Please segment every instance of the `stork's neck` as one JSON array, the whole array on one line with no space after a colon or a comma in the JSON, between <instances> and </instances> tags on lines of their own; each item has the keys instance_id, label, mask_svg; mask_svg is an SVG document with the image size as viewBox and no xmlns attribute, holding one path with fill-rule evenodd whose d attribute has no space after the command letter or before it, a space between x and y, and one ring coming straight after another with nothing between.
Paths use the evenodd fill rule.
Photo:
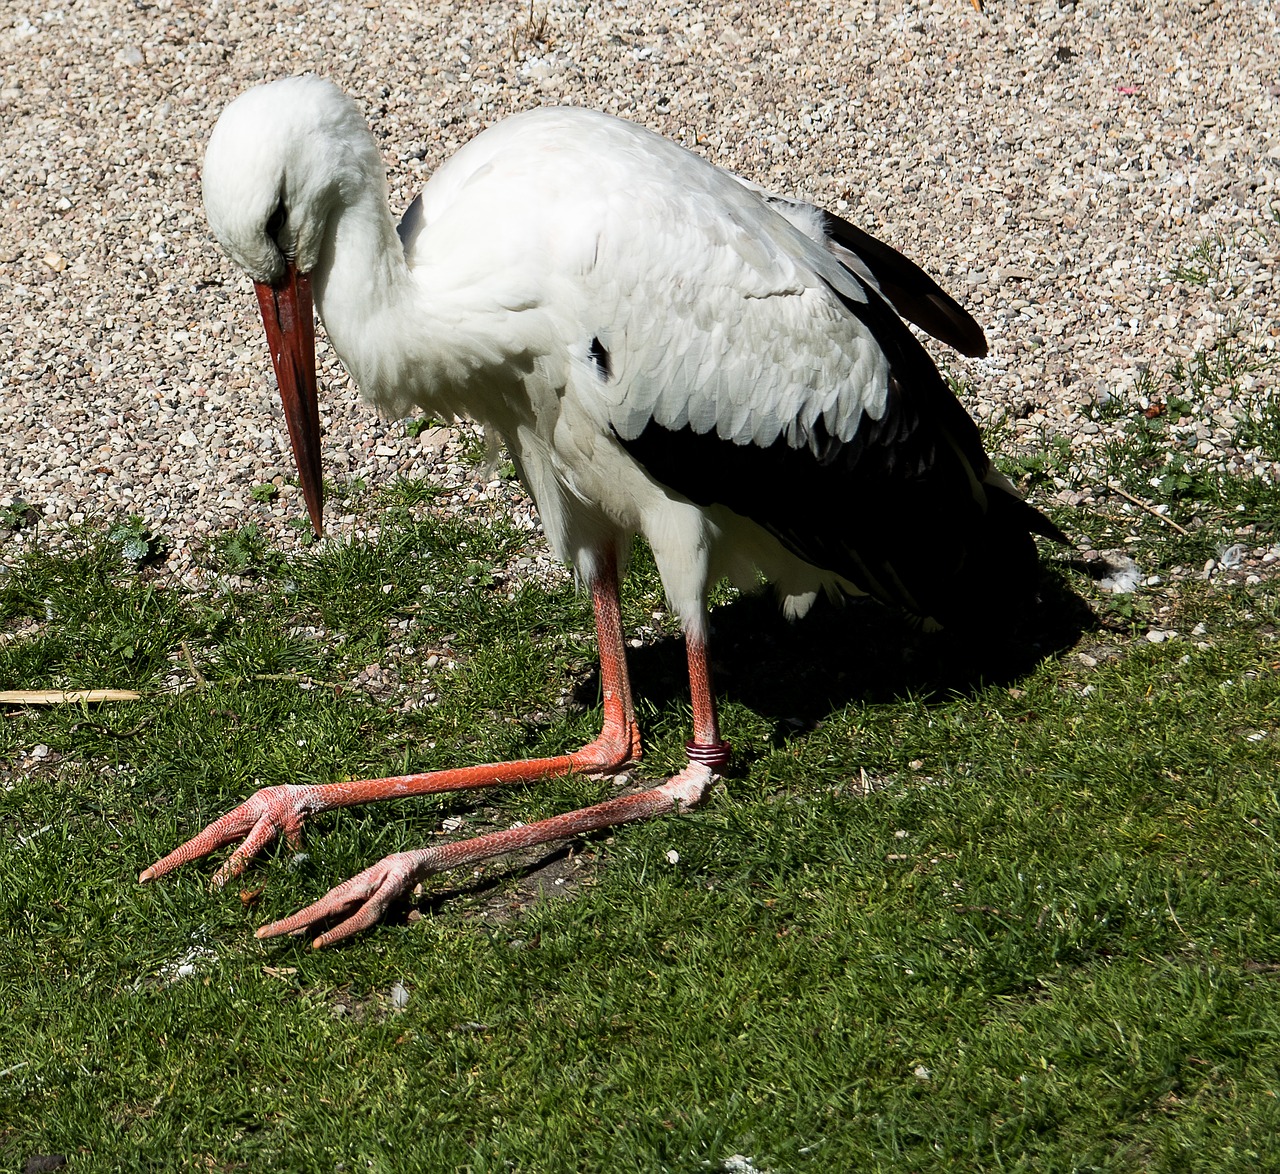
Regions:
<instances>
[{"instance_id":1,"label":"stork's neck","mask_svg":"<svg viewBox=\"0 0 1280 1174\"><path fill-rule=\"evenodd\" d=\"M515 296L503 285L496 294L484 279L493 276L484 269L457 268L456 254L443 266L426 261L421 237L415 247L415 269L410 270L386 201L384 179L363 184L357 197L336 211L320 261L312 272L313 299L334 347L365 397L387 418L400 419L419 411L451 417L469 417L508 436L530 414L531 374L549 347L544 316L528 311L534 303L526 296ZM538 366L537 387L547 394L562 383ZM516 385L525 385L525 396L511 394Z\"/></svg>"},{"instance_id":2,"label":"stork's neck","mask_svg":"<svg viewBox=\"0 0 1280 1174\"><path fill-rule=\"evenodd\" d=\"M343 205L334 214L325 248L311 278L316 308L334 347L364 395L382 409L402 415L406 414L395 401L405 395L404 365L411 360L406 345L414 333L410 328L415 289L387 203L385 182L380 174L375 181L362 185L354 201Z\"/></svg>"}]
</instances>

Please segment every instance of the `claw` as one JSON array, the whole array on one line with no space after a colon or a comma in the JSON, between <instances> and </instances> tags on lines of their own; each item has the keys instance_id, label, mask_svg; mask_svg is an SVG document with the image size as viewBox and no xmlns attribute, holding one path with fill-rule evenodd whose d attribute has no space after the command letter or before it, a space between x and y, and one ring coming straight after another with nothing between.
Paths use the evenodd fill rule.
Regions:
<instances>
[{"instance_id":1,"label":"claw","mask_svg":"<svg viewBox=\"0 0 1280 1174\"><path fill-rule=\"evenodd\" d=\"M250 861L282 833L290 844L295 847L301 843L303 818L312 809L307 801L313 788L289 785L262 788L243 803L206 827L197 835L169 853L140 874L139 881L143 883L156 879L187 863L239 839L244 840L214 876L213 883L218 886L242 874Z\"/></svg>"},{"instance_id":2,"label":"claw","mask_svg":"<svg viewBox=\"0 0 1280 1174\"><path fill-rule=\"evenodd\" d=\"M469 865L507 853L625 823L688 809L700 801L715 777L706 763L693 762L677 775L647 791L621 796L596 805L517 827L443 845L393 854L328 892L326 896L296 914L260 928L255 935L260 939L286 935L299 936L321 922L339 917L358 906L355 913L312 941L313 948L323 948L376 925L391 905L429 874Z\"/></svg>"},{"instance_id":3,"label":"claw","mask_svg":"<svg viewBox=\"0 0 1280 1174\"><path fill-rule=\"evenodd\" d=\"M262 939L285 935L300 936L318 923L330 920L359 905L357 911L337 926L314 939L313 948L320 949L351 936L376 924L394 902L412 890L420 878L423 852L405 852L391 855L335 888L318 901L291 916L262 927L256 931L257 938Z\"/></svg>"}]
</instances>

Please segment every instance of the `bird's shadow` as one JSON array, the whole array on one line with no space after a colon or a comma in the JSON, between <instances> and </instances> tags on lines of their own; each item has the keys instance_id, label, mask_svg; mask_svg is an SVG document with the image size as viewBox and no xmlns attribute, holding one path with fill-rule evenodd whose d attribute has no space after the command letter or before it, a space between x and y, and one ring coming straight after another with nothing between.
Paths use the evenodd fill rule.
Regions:
<instances>
[{"instance_id":1,"label":"bird's shadow","mask_svg":"<svg viewBox=\"0 0 1280 1174\"><path fill-rule=\"evenodd\" d=\"M909 697L927 702L971 695L991 685L1007 686L1032 673L1039 664L1062 654L1099 623L1085 600L1070 587L1062 563L1043 567L1037 603L1027 614L995 631L926 633L890 610L868 599L834 603L821 597L803 620L787 621L770 591L743 596L713 611L710 647L714 685L720 698L734 701L775 722L775 744L812 728L851 702L882 704ZM631 651L629 662L636 694L659 706L687 697L687 670L683 640L672 636ZM598 675L582 681L577 699L587 706L596 703Z\"/></svg>"}]
</instances>

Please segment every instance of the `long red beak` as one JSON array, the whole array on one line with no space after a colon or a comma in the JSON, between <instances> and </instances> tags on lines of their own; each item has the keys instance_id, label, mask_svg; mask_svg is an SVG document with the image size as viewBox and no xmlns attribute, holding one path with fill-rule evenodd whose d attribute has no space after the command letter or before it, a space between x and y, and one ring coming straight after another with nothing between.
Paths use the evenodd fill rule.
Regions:
<instances>
[{"instance_id":1,"label":"long red beak","mask_svg":"<svg viewBox=\"0 0 1280 1174\"><path fill-rule=\"evenodd\" d=\"M314 531L318 538L322 532L323 493L320 454L320 429L316 383L313 305L309 279L290 260L281 279L276 284L254 283L267 337L303 493Z\"/></svg>"}]
</instances>

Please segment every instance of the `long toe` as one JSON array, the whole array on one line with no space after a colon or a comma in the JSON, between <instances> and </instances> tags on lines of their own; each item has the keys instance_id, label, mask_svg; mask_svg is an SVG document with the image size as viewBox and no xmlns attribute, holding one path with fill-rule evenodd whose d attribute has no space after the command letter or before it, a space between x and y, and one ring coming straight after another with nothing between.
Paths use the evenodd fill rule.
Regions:
<instances>
[{"instance_id":1,"label":"long toe","mask_svg":"<svg viewBox=\"0 0 1280 1174\"><path fill-rule=\"evenodd\" d=\"M397 900L409 894L429 867L424 868L425 852L405 852L391 855L335 888L318 901L293 915L260 928L255 935L260 939L286 935L299 936L319 925L347 914L354 908L355 913L315 939L312 946L319 948L338 942L376 924Z\"/></svg>"},{"instance_id":2,"label":"long toe","mask_svg":"<svg viewBox=\"0 0 1280 1174\"><path fill-rule=\"evenodd\" d=\"M145 883L163 876L184 864L203 857L225 845L246 837L244 842L215 878L217 884L240 874L255 855L282 834L294 845L300 843L304 816L312 810L309 800L314 787L281 785L261 789L240 805L203 829L200 833L169 853L140 874L139 881Z\"/></svg>"}]
</instances>

